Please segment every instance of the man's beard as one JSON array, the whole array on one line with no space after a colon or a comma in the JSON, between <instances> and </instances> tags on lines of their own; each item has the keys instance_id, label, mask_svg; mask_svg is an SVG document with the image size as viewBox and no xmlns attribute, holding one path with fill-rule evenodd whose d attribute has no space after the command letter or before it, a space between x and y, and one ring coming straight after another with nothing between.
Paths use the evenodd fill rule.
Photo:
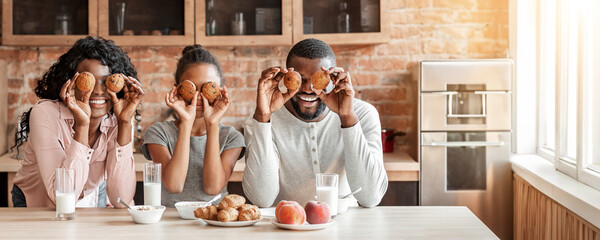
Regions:
<instances>
[{"instance_id":1,"label":"man's beard","mask_svg":"<svg viewBox=\"0 0 600 240\"><path fill-rule=\"evenodd\" d=\"M325 111L326 107L324 103L320 101L315 112L311 114L306 114L302 112L299 105L294 98L291 98L291 103L298 117L303 120L313 120L317 118Z\"/></svg>"}]
</instances>

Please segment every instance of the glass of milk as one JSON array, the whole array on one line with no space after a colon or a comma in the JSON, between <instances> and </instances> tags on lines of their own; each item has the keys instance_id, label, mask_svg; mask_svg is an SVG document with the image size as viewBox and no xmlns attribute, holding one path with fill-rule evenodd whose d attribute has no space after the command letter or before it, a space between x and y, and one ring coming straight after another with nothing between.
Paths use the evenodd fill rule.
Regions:
<instances>
[{"instance_id":1,"label":"glass of milk","mask_svg":"<svg viewBox=\"0 0 600 240\"><path fill-rule=\"evenodd\" d=\"M318 173L316 176L317 201L322 202L326 202L330 210L332 216L337 215L338 203L338 174L332 173Z\"/></svg>"},{"instance_id":2,"label":"glass of milk","mask_svg":"<svg viewBox=\"0 0 600 240\"><path fill-rule=\"evenodd\" d=\"M144 205L157 206L161 206L161 163L145 163L143 171L144 175Z\"/></svg>"},{"instance_id":3,"label":"glass of milk","mask_svg":"<svg viewBox=\"0 0 600 240\"><path fill-rule=\"evenodd\" d=\"M74 219L75 213L76 200L75 191L75 173L74 169L68 168L57 168L55 171L55 190L56 216L56 220L70 220Z\"/></svg>"}]
</instances>

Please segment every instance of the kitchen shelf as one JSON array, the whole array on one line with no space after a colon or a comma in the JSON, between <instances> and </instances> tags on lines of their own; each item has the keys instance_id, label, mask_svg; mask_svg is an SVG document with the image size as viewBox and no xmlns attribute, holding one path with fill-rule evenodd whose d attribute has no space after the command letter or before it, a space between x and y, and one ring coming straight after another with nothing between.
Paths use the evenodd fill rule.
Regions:
<instances>
[{"instance_id":1,"label":"kitchen shelf","mask_svg":"<svg viewBox=\"0 0 600 240\"><path fill-rule=\"evenodd\" d=\"M179 0L175 1L149 0L99 0L99 35L112 40L118 45L125 46L181 45L181 46L194 44L194 0ZM125 13L124 24L122 33L117 32L116 17L117 8L115 4L120 2L125 4Z\"/></svg>"},{"instance_id":2,"label":"kitchen shelf","mask_svg":"<svg viewBox=\"0 0 600 240\"><path fill-rule=\"evenodd\" d=\"M347 7L346 11L349 15L349 32L339 32L337 28L337 19L340 12L340 1L300 0L293 2L293 17L294 21L293 32L293 42L296 43L307 38L316 38L324 41L331 45L362 44L376 44L389 42L390 38L390 22L388 19L388 0L372 0L346 1Z\"/></svg>"},{"instance_id":3,"label":"kitchen shelf","mask_svg":"<svg viewBox=\"0 0 600 240\"><path fill-rule=\"evenodd\" d=\"M2 45L9 45L59 46L70 46L77 40L88 35L97 36L97 30L98 4L97 0L80 1L66 0L45 1L25 0L2 0ZM63 30L54 26L64 26L57 23L59 19L63 20L65 26L69 26ZM67 31L67 35L54 34L61 31Z\"/></svg>"},{"instance_id":4,"label":"kitchen shelf","mask_svg":"<svg viewBox=\"0 0 600 240\"><path fill-rule=\"evenodd\" d=\"M268 45L290 45L292 42L292 0L271 0L259 1L253 0L247 1L225 0L214 0L214 8L218 29L216 35L208 35L206 25L209 8L207 6L208 0L196 0L196 43L206 46L239 46ZM232 35L231 20L233 19L236 12L242 12L244 16L244 21L246 24L246 35ZM257 9L263 9L266 13L263 12L262 17L266 32L257 32ZM274 23L271 21L280 21L280 24ZM280 9L279 14L279 18L277 15L277 9Z\"/></svg>"}]
</instances>

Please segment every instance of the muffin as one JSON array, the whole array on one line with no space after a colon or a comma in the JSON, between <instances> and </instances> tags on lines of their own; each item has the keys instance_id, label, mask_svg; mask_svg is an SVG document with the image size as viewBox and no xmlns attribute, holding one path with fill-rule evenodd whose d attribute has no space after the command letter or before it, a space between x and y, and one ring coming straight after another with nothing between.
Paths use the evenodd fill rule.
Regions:
<instances>
[{"instance_id":1,"label":"muffin","mask_svg":"<svg viewBox=\"0 0 600 240\"><path fill-rule=\"evenodd\" d=\"M203 94L207 99L210 102L214 101L220 94L220 88L219 84L215 82L210 81L205 83L204 83L202 87L202 92Z\"/></svg>"},{"instance_id":2,"label":"muffin","mask_svg":"<svg viewBox=\"0 0 600 240\"><path fill-rule=\"evenodd\" d=\"M80 73L76 80L76 85L78 89L84 92L87 92L93 90L96 81L94 75L89 72L83 72L81 73Z\"/></svg>"},{"instance_id":3,"label":"muffin","mask_svg":"<svg viewBox=\"0 0 600 240\"><path fill-rule=\"evenodd\" d=\"M177 93L187 102L191 102L194 96L197 89L195 85L192 81L188 80L183 80L177 87Z\"/></svg>"},{"instance_id":4,"label":"muffin","mask_svg":"<svg viewBox=\"0 0 600 240\"><path fill-rule=\"evenodd\" d=\"M298 72L292 71L288 71L284 76L284 84L288 90L293 91L299 88L301 85L302 80L300 75Z\"/></svg>"},{"instance_id":5,"label":"muffin","mask_svg":"<svg viewBox=\"0 0 600 240\"><path fill-rule=\"evenodd\" d=\"M121 74L117 73L118 74L113 74L108 77L105 82L107 89L115 93L121 91L121 90L124 86L125 77Z\"/></svg>"},{"instance_id":6,"label":"muffin","mask_svg":"<svg viewBox=\"0 0 600 240\"><path fill-rule=\"evenodd\" d=\"M314 89L325 89L328 85L331 79L330 75L328 74L324 71L318 71L314 73L311 78L311 82L313 86Z\"/></svg>"}]
</instances>

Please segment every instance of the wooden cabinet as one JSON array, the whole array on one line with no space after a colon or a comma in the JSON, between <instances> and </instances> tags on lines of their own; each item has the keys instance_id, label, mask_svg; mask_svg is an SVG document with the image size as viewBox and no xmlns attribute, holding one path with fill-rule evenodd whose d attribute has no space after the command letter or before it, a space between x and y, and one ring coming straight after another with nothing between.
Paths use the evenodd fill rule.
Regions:
<instances>
[{"instance_id":1,"label":"wooden cabinet","mask_svg":"<svg viewBox=\"0 0 600 240\"><path fill-rule=\"evenodd\" d=\"M194 0L172 0L168 1L158 0L99 0L99 35L112 40L118 45L123 46L176 45L190 45L194 43Z\"/></svg>"},{"instance_id":2,"label":"wooden cabinet","mask_svg":"<svg viewBox=\"0 0 600 240\"><path fill-rule=\"evenodd\" d=\"M189 45L195 43L210 46L291 45L305 38L318 38L330 44L375 44L389 41L389 22L387 18L387 2L392 0L340 0L333 1L311 0L174 0L170 1L154 0L67 0L42 1L29 0L2 0L2 45L54 46L71 46L77 39L87 36L101 36L115 41L120 46L135 46ZM338 26L340 21L346 24Z\"/></svg>"},{"instance_id":3,"label":"wooden cabinet","mask_svg":"<svg viewBox=\"0 0 600 240\"><path fill-rule=\"evenodd\" d=\"M259 1L253 0L246 1L230 0L196 0L196 43L208 46L238 46L242 45L246 46L257 45L290 45L292 42L292 0L263 0Z\"/></svg>"},{"instance_id":4,"label":"wooden cabinet","mask_svg":"<svg viewBox=\"0 0 600 240\"><path fill-rule=\"evenodd\" d=\"M80 1L64 0L43 1L29 0L2 0L2 45L27 45L44 46L71 45L79 38L90 35L97 36L97 30L98 4L97 0Z\"/></svg>"},{"instance_id":5,"label":"wooden cabinet","mask_svg":"<svg viewBox=\"0 0 600 240\"><path fill-rule=\"evenodd\" d=\"M335 45L352 44L375 44L388 42L390 38L390 24L388 18L387 4L389 0L345 0L333 1L311 0L299 0L294 2L293 7L293 17L294 21L293 32L293 41L296 43L307 38L316 38Z\"/></svg>"}]
</instances>

